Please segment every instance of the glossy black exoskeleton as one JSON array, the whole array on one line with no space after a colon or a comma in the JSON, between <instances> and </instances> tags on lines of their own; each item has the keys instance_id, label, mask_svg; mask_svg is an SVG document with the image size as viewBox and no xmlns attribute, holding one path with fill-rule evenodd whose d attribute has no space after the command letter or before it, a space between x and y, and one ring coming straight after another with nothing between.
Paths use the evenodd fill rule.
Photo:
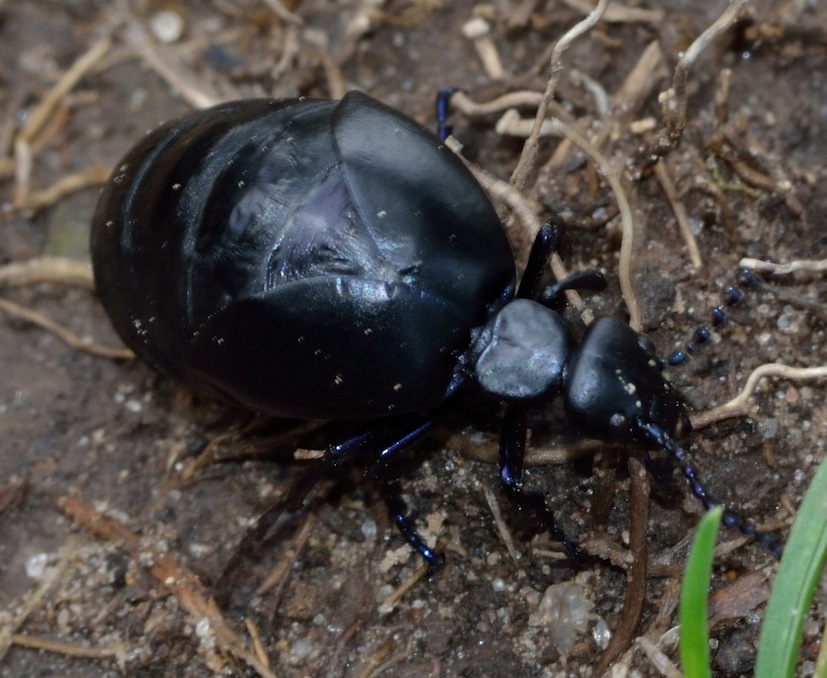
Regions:
<instances>
[{"instance_id":1,"label":"glossy black exoskeleton","mask_svg":"<svg viewBox=\"0 0 827 678\"><path fill-rule=\"evenodd\" d=\"M343 463L362 459L382 468L429 431L451 403L476 389L506 404L501 440L500 482L519 507L531 507L573 555L578 548L557 529L541 498L521 492L527 412L562 396L569 421L581 435L637 443L671 452L706 505L713 502L673 438L687 423L683 400L666 379L648 342L617 319L600 318L577 343L561 313L566 289L601 289L605 283L598 273L585 272L553 285L543 285L542 275L558 233L546 226L538 235L518 289L510 247L491 203L465 166L440 141L408 118L355 91L340 102L308 99L240 101L193 113L149 133L122 161L102 194L92 225L92 256L99 295L122 340L150 365L228 403L276 415L329 420L357 418L374 420L364 433L329 448L320 468L332 474ZM407 521L396 483L388 483L383 494L402 533L431 565L439 561ZM289 503L300 504L316 473L299 483ZM753 527L730 518L728 523L754 535Z\"/></svg>"}]
</instances>

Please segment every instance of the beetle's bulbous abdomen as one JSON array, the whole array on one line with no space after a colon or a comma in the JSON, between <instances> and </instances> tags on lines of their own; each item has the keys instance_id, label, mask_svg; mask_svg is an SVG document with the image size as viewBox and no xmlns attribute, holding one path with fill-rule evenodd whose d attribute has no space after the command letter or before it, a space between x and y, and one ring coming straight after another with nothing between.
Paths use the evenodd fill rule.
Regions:
<instances>
[{"instance_id":1,"label":"beetle's bulbous abdomen","mask_svg":"<svg viewBox=\"0 0 827 678\"><path fill-rule=\"evenodd\" d=\"M415 123L365 96L351 92L342 102L302 100L236 102L188 115L151 133L128 154L101 196L92 228L92 255L99 295L119 334L137 354L152 365L200 389L246 407L305 418L365 417L434 407L453 389L459 356L467 350L471 333L513 288L514 268L510 250L491 203L462 163Z\"/></svg>"}]
</instances>

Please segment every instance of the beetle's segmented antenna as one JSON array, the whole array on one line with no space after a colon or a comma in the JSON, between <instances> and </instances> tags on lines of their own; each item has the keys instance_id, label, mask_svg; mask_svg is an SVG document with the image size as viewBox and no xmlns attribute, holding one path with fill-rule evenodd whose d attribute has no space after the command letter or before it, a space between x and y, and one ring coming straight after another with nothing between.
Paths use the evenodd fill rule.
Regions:
<instances>
[{"instance_id":1,"label":"beetle's segmented antenna","mask_svg":"<svg viewBox=\"0 0 827 678\"><path fill-rule=\"evenodd\" d=\"M726 323L729 317L726 309L731 308L740 303L744 296L742 289L749 289L758 288L761 284L760 278L754 273L748 269L740 269L738 279L738 286L726 286L724 293L724 302L710 310L712 328L718 328ZM689 358L698 351L700 346L710 341L712 334L708 326L702 325L696 329L693 339L686 344L684 348L674 352L666 358L665 362L671 366L677 366L686 363Z\"/></svg>"},{"instance_id":2,"label":"beetle's segmented antenna","mask_svg":"<svg viewBox=\"0 0 827 678\"><path fill-rule=\"evenodd\" d=\"M638 421L637 428L648 440L664 451L668 453L675 459L688 482L694 495L702 502L706 510L722 504L713 498L709 490L703 482L697 469L689 458L685 450L678 446L666 432L655 424ZM724 509L722 521L727 527L738 530L743 534L754 539L758 543L769 550L776 558L780 559L783 547L768 534L758 532L756 526L728 509Z\"/></svg>"}]
</instances>

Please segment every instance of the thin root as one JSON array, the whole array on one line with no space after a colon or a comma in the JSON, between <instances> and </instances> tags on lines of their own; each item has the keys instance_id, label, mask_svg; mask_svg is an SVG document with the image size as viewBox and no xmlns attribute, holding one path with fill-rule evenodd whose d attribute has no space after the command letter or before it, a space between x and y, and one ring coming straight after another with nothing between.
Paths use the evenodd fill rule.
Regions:
<instances>
[{"instance_id":1,"label":"thin root","mask_svg":"<svg viewBox=\"0 0 827 678\"><path fill-rule=\"evenodd\" d=\"M0 296L0 308L11 316L30 323L53 334L65 344L76 351L82 351L105 358L112 358L116 360L131 360L135 358L135 354L127 348L112 348L95 344L80 337L70 330L40 314Z\"/></svg>"},{"instance_id":2,"label":"thin root","mask_svg":"<svg viewBox=\"0 0 827 678\"><path fill-rule=\"evenodd\" d=\"M483 491L485 498L493 517L498 533L512 560L516 565L520 560L520 555L515 545L513 537L504 519L498 503L491 489L487 487L483 487Z\"/></svg>"},{"instance_id":3,"label":"thin root","mask_svg":"<svg viewBox=\"0 0 827 678\"><path fill-rule=\"evenodd\" d=\"M827 271L827 259L817 260L795 260L785 264L781 264L752 258L743 258L739 263L739 267L750 269L760 273L774 275L788 275L799 271L808 272L823 272Z\"/></svg>"},{"instance_id":4,"label":"thin root","mask_svg":"<svg viewBox=\"0 0 827 678\"><path fill-rule=\"evenodd\" d=\"M702 428L714 422L736 416L742 416L747 413L746 408L748 402L761 378L773 376L798 381L827 377L827 365L807 368L798 368L776 363L768 363L760 366L751 373L741 393L729 401L717 407L700 414L692 418L692 425L696 428Z\"/></svg>"},{"instance_id":5,"label":"thin root","mask_svg":"<svg viewBox=\"0 0 827 678\"><path fill-rule=\"evenodd\" d=\"M105 358L130 360L135 358L134 352L125 348L115 348L98 345L82 338L71 331L40 314L1 297L0 298L0 309L13 317L33 324L53 334L64 343L74 350L82 351Z\"/></svg>"},{"instance_id":6,"label":"thin root","mask_svg":"<svg viewBox=\"0 0 827 678\"><path fill-rule=\"evenodd\" d=\"M0 287L21 287L45 282L82 287L90 290L94 290L94 280L90 263L62 257L39 257L20 262L14 262L0 267Z\"/></svg>"},{"instance_id":7,"label":"thin root","mask_svg":"<svg viewBox=\"0 0 827 678\"><path fill-rule=\"evenodd\" d=\"M685 208L677 193L663 160L659 160L654 167L655 175L670 205L678 223L679 229L687 247L692 265L699 271L702 267L702 261L697 242L691 230Z\"/></svg>"},{"instance_id":8,"label":"thin root","mask_svg":"<svg viewBox=\"0 0 827 678\"><path fill-rule=\"evenodd\" d=\"M104 56L112 45L110 39L102 39L76 60L34 110L31 116L15 138L16 186L14 201L15 206L22 206L28 203L33 156L32 147L36 145L38 137L47 129L50 120L65 96Z\"/></svg>"},{"instance_id":9,"label":"thin root","mask_svg":"<svg viewBox=\"0 0 827 678\"><path fill-rule=\"evenodd\" d=\"M690 46L680 57L674 71L672 87L660 95L660 101L663 107L664 133L657 143L658 150L662 153L675 145L680 138L686 125L687 95L686 86L690 70L704 50L719 36L735 23L747 0L730 0L728 7Z\"/></svg>"},{"instance_id":10,"label":"thin root","mask_svg":"<svg viewBox=\"0 0 827 678\"><path fill-rule=\"evenodd\" d=\"M413 588L428 575L430 567L427 563L423 563L412 575L381 602L378 608L378 612L383 615L389 614L406 593Z\"/></svg>"}]
</instances>

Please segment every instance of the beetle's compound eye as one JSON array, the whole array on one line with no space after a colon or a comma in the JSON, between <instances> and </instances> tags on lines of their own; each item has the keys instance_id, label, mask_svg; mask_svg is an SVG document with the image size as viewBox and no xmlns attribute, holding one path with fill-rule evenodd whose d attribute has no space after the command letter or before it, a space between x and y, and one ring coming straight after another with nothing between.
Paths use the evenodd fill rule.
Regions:
<instances>
[{"instance_id":1,"label":"beetle's compound eye","mask_svg":"<svg viewBox=\"0 0 827 678\"><path fill-rule=\"evenodd\" d=\"M495 317L489 332L485 333L489 340L479 356L475 368L477 381L488 394L511 403L524 403L549 399L559 394L562 387L563 371L572 346L572 339L564 321L559 314L535 302L525 299L517 299L505 305Z\"/></svg>"}]
</instances>

